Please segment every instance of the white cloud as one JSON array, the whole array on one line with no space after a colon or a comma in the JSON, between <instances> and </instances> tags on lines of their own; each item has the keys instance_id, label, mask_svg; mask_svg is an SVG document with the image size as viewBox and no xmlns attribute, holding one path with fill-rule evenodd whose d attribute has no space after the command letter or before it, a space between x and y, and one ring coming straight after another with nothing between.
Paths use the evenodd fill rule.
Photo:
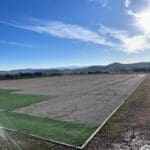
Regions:
<instances>
[{"instance_id":1,"label":"white cloud","mask_svg":"<svg viewBox=\"0 0 150 150\"><path fill-rule=\"evenodd\" d=\"M150 37L148 34L138 35L133 35L131 36L127 31L114 29L101 25L100 28L99 32L93 31L78 25L66 24L62 22L55 22L43 21L31 18L33 19L27 19L27 23L21 23L17 22L13 23L1 21L1 23L4 23L14 27L35 32L42 34L48 34L48 35L64 39L77 40L85 42L89 42L92 43L106 46L112 49L118 50L129 53L135 53L149 49L150 49ZM24 44L17 43L13 42L10 42L0 41L0 43L7 44L18 45L23 46Z\"/></svg>"},{"instance_id":2,"label":"white cloud","mask_svg":"<svg viewBox=\"0 0 150 150\"><path fill-rule=\"evenodd\" d=\"M89 0L89 2L96 2L100 3L101 7L107 7L109 4L109 0Z\"/></svg>"},{"instance_id":3,"label":"white cloud","mask_svg":"<svg viewBox=\"0 0 150 150\"><path fill-rule=\"evenodd\" d=\"M128 8L129 8L132 2L132 0L125 0L125 7Z\"/></svg>"},{"instance_id":4,"label":"white cloud","mask_svg":"<svg viewBox=\"0 0 150 150\"><path fill-rule=\"evenodd\" d=\"M125 50L126 50L131 53L133 52L137 52L144 51L146 49L150 49L150 43L149 45L150 40L150 37L148 37L144 35L136 35L138 36L128 37L127 37L122 40L123 44L124 51Z\"/></svg>"},{"instance_id":5,"label":"white cloud","mask_svg":"<svg viewBox=\"0 0 150 150\"><path fill-rule=\"evenodd\" d=\"M0 44L9 45L19 46L24 47L33 47L33 46L28 44L17 42L12 41L8 41L0 40Z\"/></svg>"},{"instance_id":6,"label":"white cloud","mask_svg":"<svg viewBox=\"0 0 150 150\"><path fill-rule=\"evenodd\" d=\"M117 48L122 51L130 53L136 53L141 51L145 51L146 49L150 49L150 36L148 35L137 35L131 36L127 33L129 32L117 30L103 26L101 26L100 31L101 34L106 34L111 37L115 39L116 41L117 39L116 48Z\"/></svg>"},{"instance_id":7,"label":"white cloud","mask_svg":"<svg viewBox=\"0 0 150 150\"><path fill-rule=\"evenodd\" d=\"M145 34L150 34L150 9L148 8L149 9L145 9L140 12L137 13L136 11L136 13L131 10L130 11L129 9L127 13L132 16L134 17L135 23L133 25L137 27L142 30Z\"/></svg>"},{"instance_id":8,"label":"white cloud","mask_svg":"<svg viewBox=\"0 0 150 150\"><path fill-rule=\"evenodd\" d=\"M80 41L89 42L102 45L109 46L113 46L113 43L109 42L110 41L105 40L105 38L101 36L96 32L90 30L82 27L78 25L65 24L61 22L48 22L34 19L30 19L29 23L14 23L2 22L15 27L40 33L45 33L52 36L61 38L66 39L78 40Z\"/></svg>"},{"instance_id":9,"label":"white cloud","mask_svg":"<svg viewBox=\"0 0 150 150\"><path fill-rule=\"evenodd\" d=\"M100 25L100 30L99 31L100 33L106 35L104 34L108 34L114 37L114 36L118 37L118 35L122 35L127 33L127 31L122 30L118 30L107 27L103 25Z\"/></svg>"},{"instance_id":10,"label":"white cloud","mask_svg":"<svg viewBox=\"0 0 150 150\"><path fill-rule=\"evenodd\" d=\"M128 11L127 9L127 14L132 16L137 17L137 14L135 13L130 9Z\"/></svg>"},{"instance_id":11,"label":"white cloud","mask_svg":"<svg viewBox=\"0 0 150 150\"><path fill-rule=\"evenodd\" d=\"M147 49L150 49L150 17L150 11L149 7L147 10L146 8L140 12L135 12L130 8L129 8L132 2L132 0L125 0L125 5L127 9L127 14L133 17L134 21L132 24L133 25L139 28L143 33L139 35L130 36L127 34L121 35L120 41L122 42L123 49L129 52L136 52L143 51ZM150 3L150 1L148 0L143 0L140 2L146 2L147 4L148 7Z\"/></svg>"}]
</instances>

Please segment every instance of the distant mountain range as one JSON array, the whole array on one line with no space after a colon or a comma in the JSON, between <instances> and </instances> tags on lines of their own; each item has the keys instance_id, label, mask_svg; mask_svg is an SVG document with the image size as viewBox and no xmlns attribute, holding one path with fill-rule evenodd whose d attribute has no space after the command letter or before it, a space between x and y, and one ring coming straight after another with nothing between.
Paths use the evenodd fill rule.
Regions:
<instances>
[{"instance_id":1,"label":"distant mountain range","mask_svg":"<svg viewBox=\"0 0 150 150\"><path fill-rule=\"evenodd\" d=\"M142 62L138 63L126 64L117 63L113 63L106 66L90 66L85 68L77 69L78 70L85 72L113 72L124 71L128 71L139 70L137 69L141 70L141 69L145 70L149 69L148 70L150 69L150 62Z\"/></svg>"},{"instance_id":2,"label":"distant mountain range","mask_svg":"<svg viewBox=\"0 0 150 150\"><path fill-rule=\"evenodd\" d=\"M87 73L91 72L89 73L100 72L111 72L128 71L142 70L146 70L150 71L150 62L141 62L137 63L125 64L117 63L113 63L105 66L101 66L97 65L98 66L79 67L67 67L52 69L22 69L16 70L4 71L0 71L1 76L3 74L10 74L27 73L32 73L39 72L51 74L52 73L67 73L65 74L70 73Z\"/></svg>"}]
</instances>

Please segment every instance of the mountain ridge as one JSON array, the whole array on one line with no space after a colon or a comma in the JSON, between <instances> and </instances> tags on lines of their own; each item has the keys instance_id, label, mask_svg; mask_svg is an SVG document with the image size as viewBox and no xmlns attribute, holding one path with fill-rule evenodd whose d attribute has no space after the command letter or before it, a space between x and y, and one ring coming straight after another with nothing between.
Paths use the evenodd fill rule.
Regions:
<instances>
[{"instance_id":1,"label":"mountain ridge","mask_svg":"<svg viewBox=\"0 0 150 150\"><path fill-rule=\"evenodd\" d=\"M125 64L117 62L113 63L112 63L108 65L93 65L85 67L77 67L73 68L69 67L51 68L47 69L37 69L31 68L23 69L19 69L7 71L0 71L0 74L10 74L27 73L43 72L52 73L75 73L82 72L86 73L91 72L109 72L125 70L143 69L150 69L150 62L143 62L133 63Z\"/></svg>"}]
</instances>

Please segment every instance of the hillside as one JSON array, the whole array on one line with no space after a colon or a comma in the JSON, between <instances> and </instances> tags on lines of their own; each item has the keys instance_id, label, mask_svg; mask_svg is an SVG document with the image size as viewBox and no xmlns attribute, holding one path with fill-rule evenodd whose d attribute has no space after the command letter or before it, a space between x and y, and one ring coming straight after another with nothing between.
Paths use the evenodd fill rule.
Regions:
<instances>
[{"instance_id":1,"label":"hillside","mask_svg":"<svg viewBox=\"0 0 150 150\"><path fill-rule=\"evenodd\" d=\"M39 72L43 74L64 74L81 73L102 73L119 72L125 72L129 71L138 72L150 72L150 62L138 62L140 63L124 64L118 63L114 63L104 66L97 65L97 66L80 67L78 68L71 68L63 67L65 68L48 69L24 69L16 70L4 71L0 71L0 74L3 75L13 75L21 73L23 74L30 73L30 74L39 73Z\"/></svg>"}]
</instances>

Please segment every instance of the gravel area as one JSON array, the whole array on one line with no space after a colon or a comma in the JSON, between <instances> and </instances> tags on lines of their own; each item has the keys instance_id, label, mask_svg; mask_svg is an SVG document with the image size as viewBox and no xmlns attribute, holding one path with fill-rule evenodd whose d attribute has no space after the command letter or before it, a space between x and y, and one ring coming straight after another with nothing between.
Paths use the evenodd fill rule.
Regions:
<instances>
[{"instance_id":1,"label":"gravel area","mask_svg":"<svg viewBox=\"0 0 150 150\"><path fill-rule=\"evenodd\" d=\"M16 89L21 90L16 93L38 94L43 95L57 96L53 100L47 101L42 102L30 105L31 106L20 108L13 111L23 113L30 115L40 116L47 117L64 120L77 122L85 124L96 125L100 125L119 104L128 97L143 80L146 75L140 74L141 75L129 74L131 75L125 74L120 75L113 74L115 75L84 75L72 76L52 77L32 79L19 80L5 81L0 81L0 89Z\"/></svg>"}]
</instances>

